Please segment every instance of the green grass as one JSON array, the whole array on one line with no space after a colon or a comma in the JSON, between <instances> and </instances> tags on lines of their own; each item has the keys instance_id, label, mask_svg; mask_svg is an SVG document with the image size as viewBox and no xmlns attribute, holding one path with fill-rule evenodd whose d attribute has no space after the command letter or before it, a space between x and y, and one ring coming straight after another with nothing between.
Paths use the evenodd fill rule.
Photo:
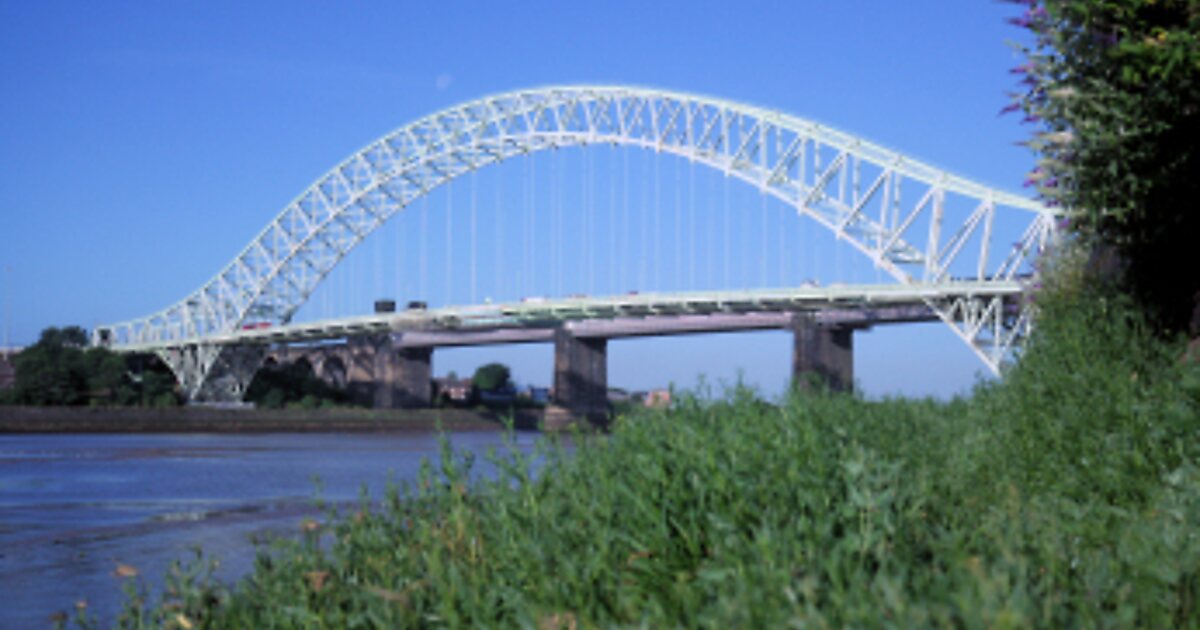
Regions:
<instances>
[{"instance_id":1,"label":"green grass","mask_svg":"<svg viewBox=\"0 0 1200 630\"><path fill-rule=\"evenodd\" d=\"M608 435L576 438L573 450L549 442L531 456L511 449L493 457L502 472L492 480L467 482L473 459L449 449L414 484L390 489L385 500L308 525L298 540L278 542L260 555L252 575L231 586L207 579L200 563L178 570L159 601L132 594L121 622L124 626L219 627L687 627L884 626L1029 627L1198 627L1200 621L1200 369L1177 361L1179 347L1157 341L1121 306L1090 298L1073 304L1049 304L1037 338L1015 372L959 401L867 400L849 396L799 394L770 405L743 388L714 401L685 396L670 409L625 415Z\"/></svg>"}]
</instances>

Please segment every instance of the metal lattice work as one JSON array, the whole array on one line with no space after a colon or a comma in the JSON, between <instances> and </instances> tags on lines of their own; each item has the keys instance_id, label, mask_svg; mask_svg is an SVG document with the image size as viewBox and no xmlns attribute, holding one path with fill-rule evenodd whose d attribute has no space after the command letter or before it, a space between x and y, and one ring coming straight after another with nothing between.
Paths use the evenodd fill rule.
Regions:
<instances>
[{"instance_id":1,"label":"metal lattice work","mask_svg":"<svg viewBox=\"0 0 1200 630\"><path fill-rule=\"evenodd\" d=\"M208 339L235 334L246 321L286 324L338 262L390 217L436 187L470 171L511 157L555 147L610 143L668 152L713 167L779 198L848 242L904 286L949 286L964 279L1013 287L1030 272L1032 260L1054 234L1054 214L1036 202L976 184L831 128L785 114L720 99L657 90L614 86L576 86L536 89L491 96L438 112L386 135L337 165L286 207L232 262L188 298L148 317L106 327L103 342L115 349L136 346L190 358L168 361L191 374L183 379L191 395L197 395L215 366L222 365L223 350L202 348ZM928 303L993 371L1028 329L1029 311L1010 293L978 296L952 291ZM992 232L998 216L1024 227L1018 240L1004 252L994 251ZM968 211L950 216L947 198L967 203Z\"/></svg>"}]
</instances>

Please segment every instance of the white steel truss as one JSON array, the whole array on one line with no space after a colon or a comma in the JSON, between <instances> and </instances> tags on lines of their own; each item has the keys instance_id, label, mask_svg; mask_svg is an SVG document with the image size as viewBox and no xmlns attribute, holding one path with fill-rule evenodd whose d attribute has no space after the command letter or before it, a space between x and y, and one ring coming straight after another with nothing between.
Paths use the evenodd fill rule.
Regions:
<instances>
[{"instance_id":1,"label":"white steel truss","mask_svg":"<svg viewBox=\"0 0 1200 630\"><path fill-rule=\"evenodd\" d=\"M225 268L189 297L150 316L98 329L94 341L115 348L154 348L169 360L192 397L199 397L224 353L207 341L234 333L246 322L288 323L324 278L360 241L398 212L438 186L481 167L542 149L603 143L639 147L682 156L742 180L783 201L847 241L900 284L913 287L946 285L960 280L1010 285L1032 275L1032 261L1055 237L1054 212L1034 201L980 185L832 128L772 110L714 98L653 89L616 86L566 86L518 91L487 97L432 114L380 138L334 167L283 209ZM1028 331L1031 313L1017 293L930 299L929 304L993 371ZM1024 227L1018 240L1006 251L996 251L992 232L998 216ZM948 195L967 202L973 210L952 218L946 211ZM972 270L968 278L952 277L951 265Z\"/></svg>"}]
</instances>

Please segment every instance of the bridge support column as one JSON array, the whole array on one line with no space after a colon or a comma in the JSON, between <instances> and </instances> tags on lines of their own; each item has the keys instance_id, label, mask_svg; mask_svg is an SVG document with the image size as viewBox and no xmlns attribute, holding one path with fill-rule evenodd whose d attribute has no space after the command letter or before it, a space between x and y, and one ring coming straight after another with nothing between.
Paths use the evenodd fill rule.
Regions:
<instances>
[{"instance_id":1,"label":"bridge support column","mask_svg":"<svg viewBox=\"0 0 1200 630\"><path fill-rule=\"evenodd\" d=\"M555 331L555 360L554 383L556 402L573 413L591 416L607 413L607 338L583 338L575 336L571 330L560 328Z\"/></svg>"},{"instance_id":2,"label":"bridge support column","mask_svg":"<svg viewBox=\"0 0 1200 630\"><path fill-rule=\"evenodd\" d=\"M188 403L240 403L244 394L266 354L265 347L258 345L221 346L206 344L197 344L180 348L161 350L156 352L166 365L171 368L188 399Z\"/></svg>"},{"instance_id":3,"label":"bridge support column","mask_svg":"<svg viewBox=\"0 0 1200 630\"><path fill-rule=\"evenodd\" d=\"M346 371L346 391L352 401L360 405L375 405L375 394L377 389L376 360L381 345L390 345L390 340L381 335L350 337L345 346L344 362Z\"/></svg>"},{"instance_id":4,"label":"bridge support column","mask_svg":"<svg viewBox=\"0 0 1200 630\"><path fill-rule=\"evenodd\" d=\"M824 384L832 391L845 392L853 389L853 327L842 325L829 325L818 322L812 313L797 313L793 318L791 327L794 335L792 373L794 385L808 390L816 383Z\"/></svg>"},{"instance_id":5,"label":"bridge support column","mask_svg":"<svg viewBox=\"0 0 1200 630\"><path fill-rule=\"evenodd\" d=\"M431 368L432 348L397 348L390 334L357 337L348 344L347 381L349 393L354 400L378 409L428 407L431 403Z\"/></svg>"},{"instance_id":6,"label":"bridge support column","mask_svg":"<svg viewBox=\"0 0 1200 630\"><path fill-rule=\"evenodd\" d=\"M402 348L394 350L390 353L394 362L390 391L393 398L390 402L391 407L410 408L426 408L432 405L432 361L433 347L425 348ZM377 396L377 406L389 406L379 404L381 399Z\"/></svg>"}]
</instances>

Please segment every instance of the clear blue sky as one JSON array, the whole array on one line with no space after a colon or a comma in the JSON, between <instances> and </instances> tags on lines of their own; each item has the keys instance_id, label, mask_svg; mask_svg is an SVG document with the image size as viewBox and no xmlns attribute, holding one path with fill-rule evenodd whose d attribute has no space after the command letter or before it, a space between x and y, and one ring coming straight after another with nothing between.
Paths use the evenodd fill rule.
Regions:
<instances>
[{"instance_id":1,"label":"clear blue sky","mask_svg":"<svg viewBox=\"0 0 1200 630\"><path fill-rule=\"evenodd\" d=\"M354 2L231 2L155 3L13 2L0 1L0 303L0 320L14 344L30 343L45 325L98 325L146 315L189 294L227 262L291 199L341 159L384 133L436 110L491 93L552 84L613 83L655 86L740 100L823 122L984 183L1016 192L1033 159L1017 142L1027 134L1015 116L998 117L1017 57L1004 41L1022 34L1004 23L1012 8L996 2ZM695 383L700 372L713 382L743 377L772 393L787 379L791 340L781 332L616 342L610 346L610 383L633 388ZM858 378L868 394L947 395L969 389L982 365L941 325L882 328L856 337ZM364 312L375 294L415 295L417 213L384 228L315 300L336 312ZM439 230L445 207L464 217L474 189L480 217L524 193L519 188L540 177L554 185L550 168L572 169L545 159L530 166L506 165L473 185L462 181L429 202L429 231ZM551 348L532 347L438 352L434 370L466 372L492 358L510 362L521 382L549 382ZM484 230L477 243L477 297L515 297L521 292L483 263L504 258ZM668 162L661 177L671 204L716 192L717 181ZM619 162L602 155L591 162L592 206L602 207L624 194L609 177ZM841 254L831 254L822 270L779 268L776 281L794 281L803 274L850 273L850 281L870 280L870 271L843 272ZM425 239L427 265L435 268L448 243L442 236ZM627 284L618 278L571 285L600 292ZM466 301L466 294L438 296L426 279L422 297ZM463 230L449 245L461 255L471 246ZM800 245L772 241L777 261ZM459 263L453 283L465 287L468 269ZM757 203L742 190L732 203Z\"/></svg>"}]
</instances>

